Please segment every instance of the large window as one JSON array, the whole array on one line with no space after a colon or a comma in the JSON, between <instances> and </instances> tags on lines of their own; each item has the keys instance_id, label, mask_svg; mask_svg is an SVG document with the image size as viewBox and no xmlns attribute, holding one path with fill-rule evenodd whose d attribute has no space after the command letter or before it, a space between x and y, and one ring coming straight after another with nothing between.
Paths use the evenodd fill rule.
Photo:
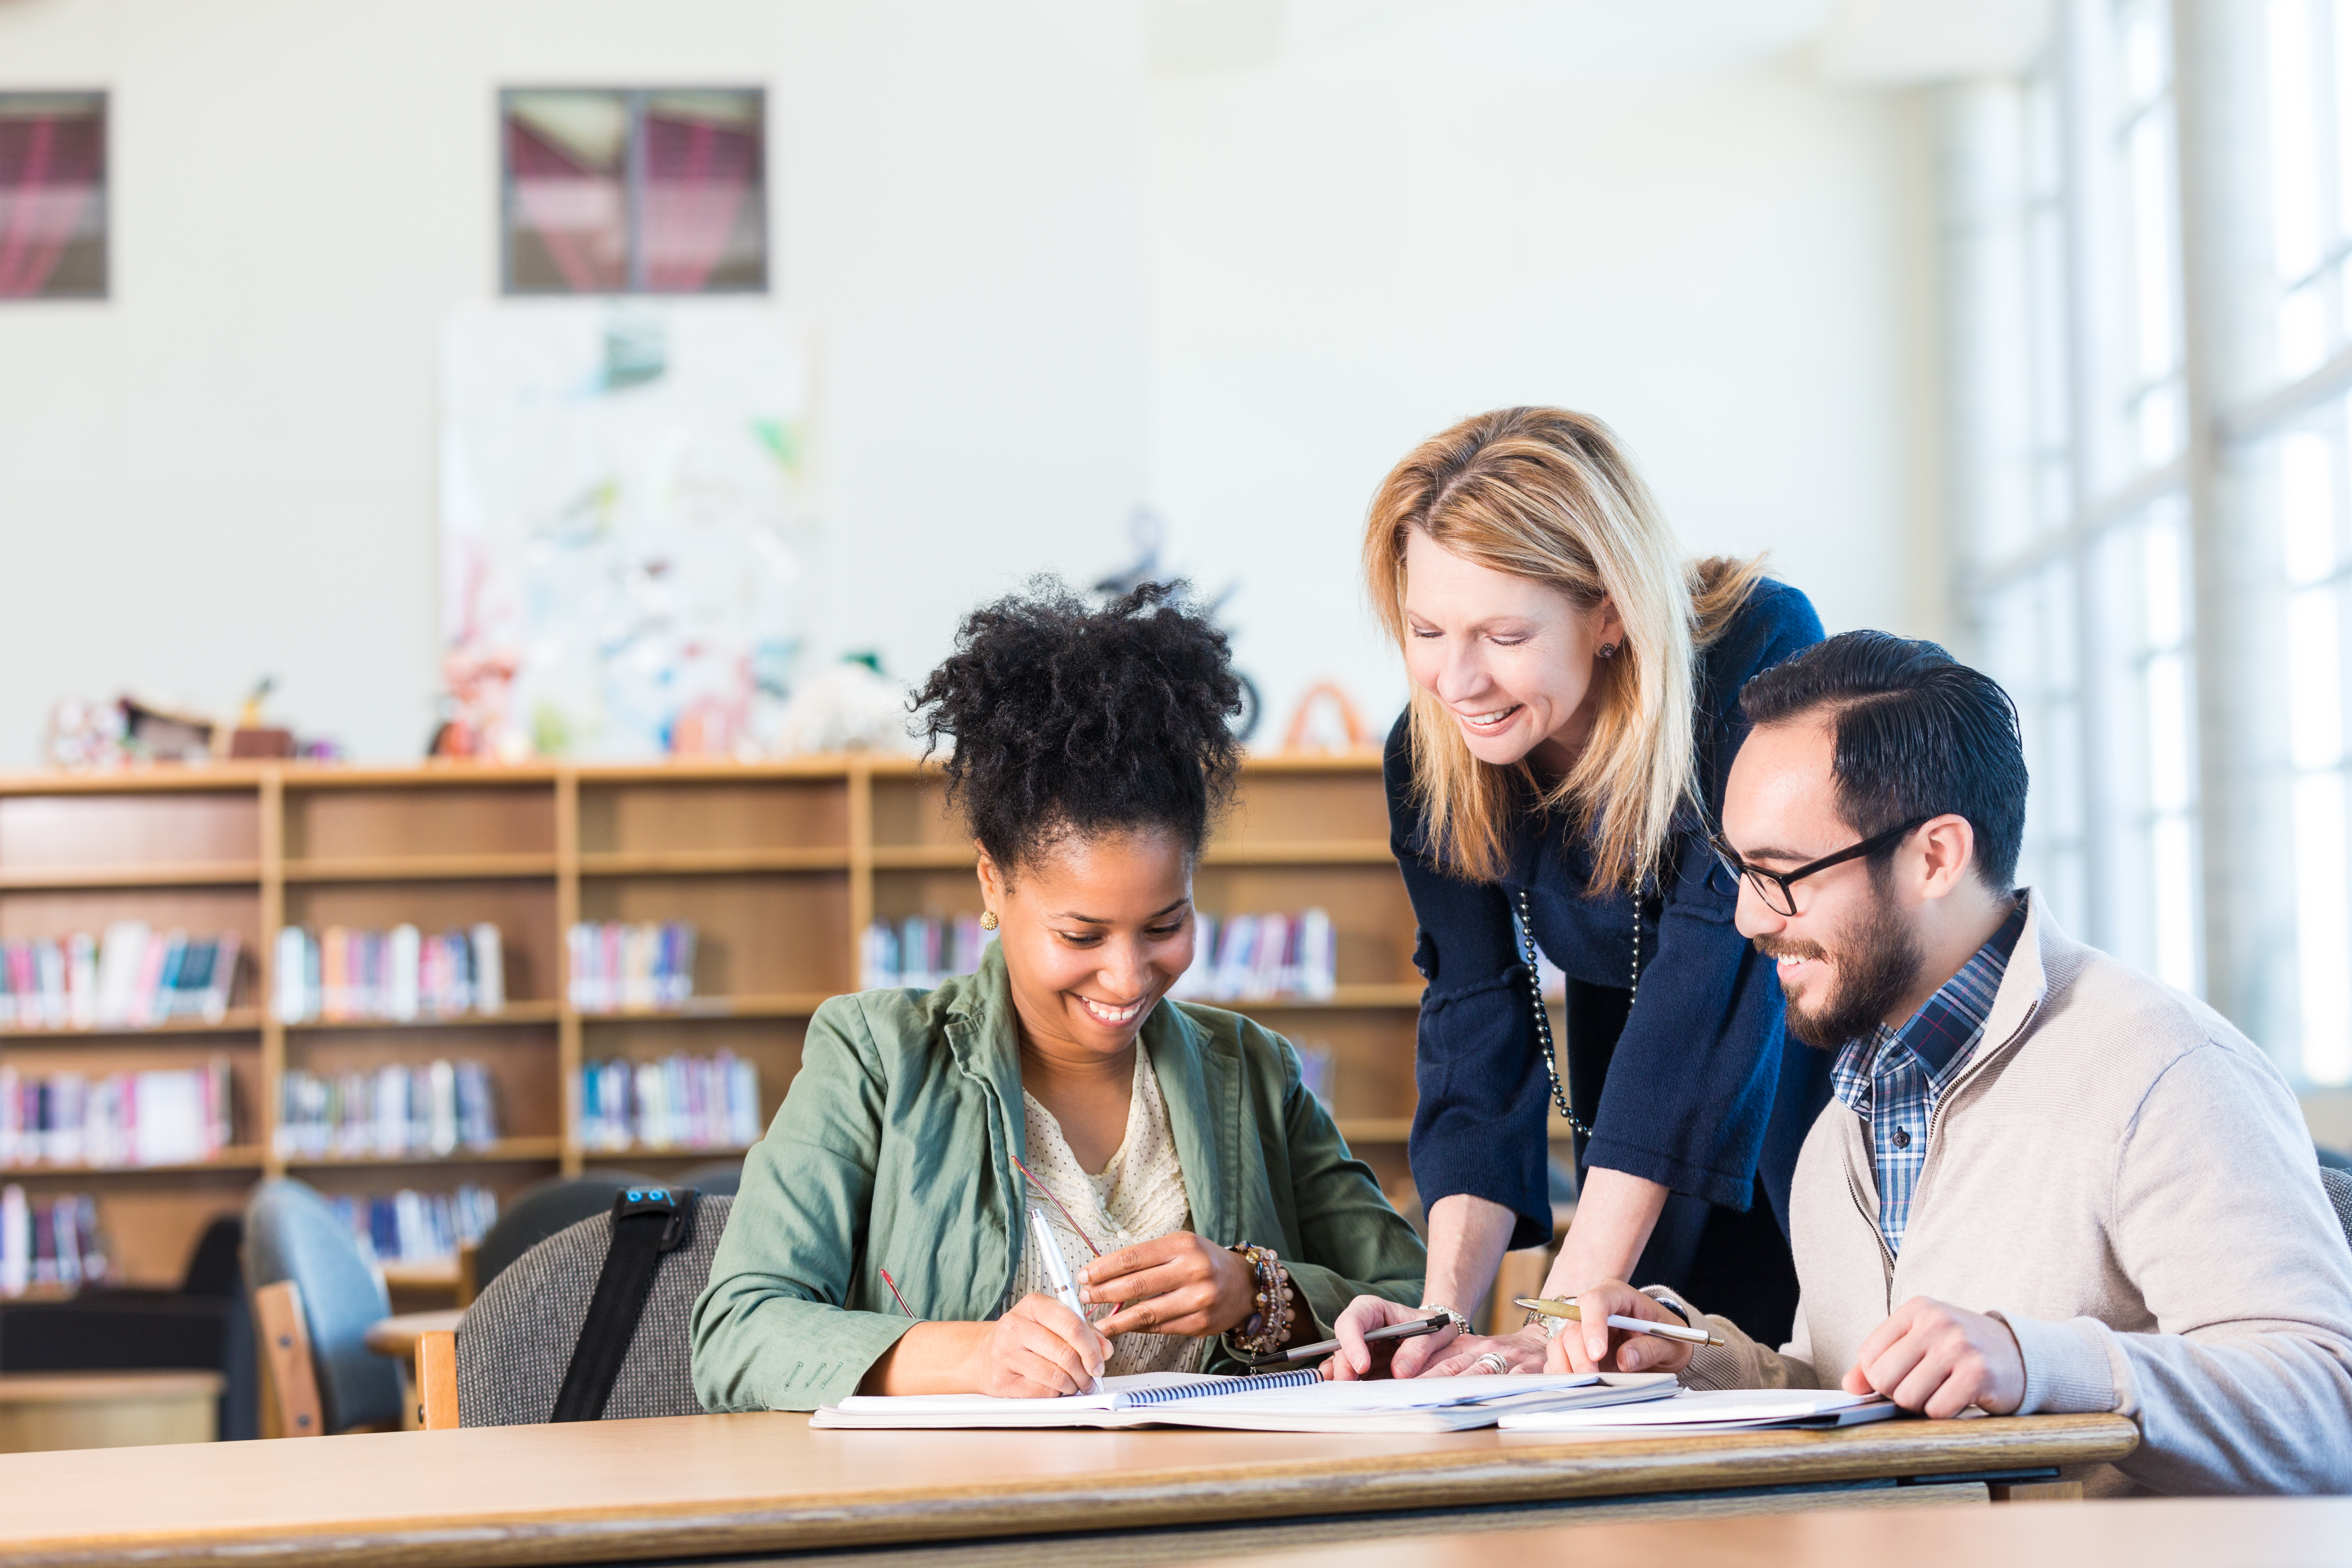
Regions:
<instances>
[{"instance_id":1,"label":"large window","mask_svg":"<svg viewBox=\"0 0 2352 1568\"><path fill-rule=\"evenodd\" d=\"M100 93L0 93L0 300L104 297L108 289L105 98Z\"/></svg>"},{"instance_id":2,"label":"large window","mask_svg":"<svg viewBox=\"0 0 2352 1568\"><path fill-rule=\"evenodd\" d=\"M2177 193L2178 158L2168 9L2162 0L2096 0L2074 7L2066 39L2032 79L2004 89L1974 89L1950 122L1952 161L1973 171L1962 213L1968 250L1956 272L1956 353L1980 365L1979 384L1960 391L1959 460L2013 476L2007 484L1975 485L1963 516L1965 581L1976 655L2018 700L2034 784L2020 873L2065 928L2190 992L2202 986L2193 639L2184 455L2189 431Z\"/></svg>"},{"instance_id":3,"label":"large window","mask_svg":"<svg viewBox=\"0 0 2352 1568\"><path fill-rule=\"evenodd\" d=\"M2275 283L2278 394L2265 411L2257 470L2275 520L2285 605L2286 738L2294 868L2295 998L2302 1072L2316 1083L2352 1082L2352 833L2347 833L2347 584L2352 580L2352 404L2344 390L2352 364L2352 0L2271 0L2267 12L2271 235Z\"/></svg>"},{"instance_id":4,"label":"large window","mask_svg":"<svg viewBox=\"0 0 2352 1568\"><path fill-rule=\"evenodd\" d=\"M2301 1082L2352 1084L2352 0L2058 0L2052 49L2031 80L1948 89L1945 165L1955 463L1961 477L2031 470L2032 483L1956 487L1967 611L1978 656L2018 698L2034 779L2023 871L2065 923L2095 943L2218 1004Z\"/></svg>"},{"instance_id":5,"label":"large window","mask_svg":"<svg viewBox=\"0 0 2352 1568\"><path fill-rule=\"evenodd\" d=\"M505 289L519 294L741 292L765 289L768 273L763 95L760 90L529 89L503 93Z\"/></svg>"}]
</instances>

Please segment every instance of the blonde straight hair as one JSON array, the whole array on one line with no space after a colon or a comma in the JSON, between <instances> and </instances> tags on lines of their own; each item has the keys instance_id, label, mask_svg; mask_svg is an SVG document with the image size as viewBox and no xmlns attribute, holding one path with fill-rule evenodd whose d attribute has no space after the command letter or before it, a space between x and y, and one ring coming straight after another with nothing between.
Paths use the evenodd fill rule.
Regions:
<instances>
[{"instance_id":1,"label":"blonde straight hair","mask_svg":"<svg viewBox=\"0 0 2352 1568\"><path fill-rule=\"evenodd\" d=\"M1697 653L1714 640L1761 577L1761 561L1685 561L1654 498L1602 421L1556 408L1517 407L1474 416L1423 442L1386 476L1370 507L1363 563L1372 605L1401 651L1405 646L1405 545L1412 530L1478 565L1559 588L1581 610L1612 601L1625 628L1616 657L1595 664L1591 699L1597 705L1591 738L1568 774L1545 793L1526 761L1500 769L1475 759L1442 701L1416 688L1410 701L1415 798L1429 824L1431 846L1440 864L1470 879L1496 881L1507 865L1507 824L1515 802L1537 793L1545 810L1559 808L1595 846L1595 888L1637 889L1655 870L1677 808L1696 798L1694 713Z\"/></svg>"}]
</instances>

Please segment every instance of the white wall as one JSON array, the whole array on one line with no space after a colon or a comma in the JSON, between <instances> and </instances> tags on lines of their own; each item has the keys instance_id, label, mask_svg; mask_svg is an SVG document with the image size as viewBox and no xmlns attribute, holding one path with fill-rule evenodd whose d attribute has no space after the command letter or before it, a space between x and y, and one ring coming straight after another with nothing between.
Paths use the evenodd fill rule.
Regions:
<instances>
[{"instance_id":1,"label":"white wall","mask_svg":"<svg viewBox=\"0 0 2352 1568\"><path fill-rule=\"evenodd\" d=\"M954 0L668 0L656 7L622 0L0 0L0 87L101 86L113 91L113 298L0 308L0 765L29 764L51 700L139 688L225 706L263 672L282 678L274 711L379 759L415 754L427 734L436 687L435 354L448 305L497 292L496 89L535 82L765 84L771 91L774 281L782 301L815 318L826 342L821 446L832 537L820 647L878 647L902 673L917 673L974 595L1074 553L1125 516L1144 489L1143 53L1138 5L1062 0L975 7Z\"/></svg>"},{"instance_id":2,"label":"white wall","mask_svg":"<svg viewBox=\"0 0 2352 1568\"><path fill-rule=\"evenodd\" d=\"M420 748L436 689L435 347L448 306L497 290L495 89L530 83L764 83L771 89L772 241L777 297L815 321L825 344L819 447L830 539L817 650L876 647L906 678L942 652L960 610L1040 568L1087 580L1124 563L1127 512L1149 501L1171 520L1170 561L1214 588L1238 577L1239 651L1280 716L1308 680L1336 674L1383 718L1402 689L1360 608L1351 565L1363 505L1382 471L1418 437L1472 410L1526 400L1593 409L1627 436L1694 550L1770 550L1832 624L1937 630L1943 594L1934 526L1924 170L1907 99L1821 85L1801 55L1822 2L1281 0L0 0L0 88L104 86L114 92L112 300L0 306L0 766L29 763L50 700L140 688L225 706L260 673L281 678L277 714L384 759ZM1169 19L1233 23L1224 43L1189 49Z\"/></svg>"},{"instance_id":3,"label":"white wall","mask_svg":"<svg viewBox=\"0 0 2352 1568\"><path fill-rule=\"evenodd\" d=\"M1328 673L1385 717L1402 701L1400 667L1364 614L1353 563L1371 489L1412 443L1468 414L1514 403L1555 403L1599 414L1627 439L1692 552L1771 552L1774 569L1810 593L1832 631L1866 624L1931 636L1941 629L1942 580L1936 558L1922 164L1908 98L1822 86L1789 43L1811 18L1746 35L1690 26L1695 5L1659 0L1653 29L1605 6L1571 3L1392 8L1385 24L1354 23L1346 5L1291 5L1282 49L1267 58L1162 79L1153 118L1152 477L1185 555L1245 583L1234 605L1244 655L1274 693Z\"/></svg>"}]
</instances>

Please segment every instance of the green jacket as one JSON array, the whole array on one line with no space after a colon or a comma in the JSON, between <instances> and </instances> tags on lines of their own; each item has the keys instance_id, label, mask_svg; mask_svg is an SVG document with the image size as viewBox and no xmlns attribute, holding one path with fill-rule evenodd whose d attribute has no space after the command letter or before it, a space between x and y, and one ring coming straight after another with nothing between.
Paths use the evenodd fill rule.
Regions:
<instances>
[{"instance_id":1,"label":"green jacket","mask_svg":"<svg viewBox=\"0 0 2352 1568\"><path fill-rule=\"evenodd\" d=\"M852 1394L869 1367L913 1322L900 1313L877 1272L887 1267L918 1316L942 1321L990 1321L1011 1304L1028 1225L1013 1155L1026 1159L1015 1018L999 950L992 943L978 973L924 992L888 989L832 998L817 1008L805 1038L801 1068L766 1137L746 1157L741 1187L692 1319L694 1382L709 1410L812 1409ZM1162 1089L1196 1234L1222 1245L1249 1241L1275 1247L1323 1325L1359 1292L1416 1302L1425 1270L1425 1248L1348 1148L1316 1096L1304 1088L1292 1047L1251 1020L1220 1009L1162 1001L1139 1034ZM1211 1365L1236 1370L1220 1341Z\"/></svg>"}]
</instances>

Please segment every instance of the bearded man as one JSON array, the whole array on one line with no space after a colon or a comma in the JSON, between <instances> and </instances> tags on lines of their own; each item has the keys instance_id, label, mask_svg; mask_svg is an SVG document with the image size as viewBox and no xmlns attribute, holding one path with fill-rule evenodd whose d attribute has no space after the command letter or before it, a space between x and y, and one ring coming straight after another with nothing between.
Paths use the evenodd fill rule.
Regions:
<instances>
[{"instance_id":1,"label":"bearded man","mask_svg":"<svg viewBox=\"0 0 2352 1568\"><path fill-rule=\"evenodd\" d=\"M2029 782L2014 709L1998 685L1932 644L1856 631L1814 646L1747 684L1741 706L1754 726L1729 773L1717 853L1738 882L1738 929L1779 964L1790 1036L1834 1055L1834 1097L1811 1131L1793 1176L1790 1216L1801 1297L1790 1342L1775 1352L1716 1317L1718 1349L1610 1331L1607 1313L1696 1321L1701 1308L1669 1290L1612 1282L1580 1296L1582 1316L1552 1342L1555 1369L1676 1370L1689 1387L1843 1387L1928 1415L2117 1412L2138 1424L2142 1445L2130 1458L2079 1475L2093 1493L2338 1492L2352 1489L2352 1255L2322 1188L2312 1142L2284 1075L2214 1010L2064 935L2034 893L2012 889Z\"/></svg>"}]
</instances>

